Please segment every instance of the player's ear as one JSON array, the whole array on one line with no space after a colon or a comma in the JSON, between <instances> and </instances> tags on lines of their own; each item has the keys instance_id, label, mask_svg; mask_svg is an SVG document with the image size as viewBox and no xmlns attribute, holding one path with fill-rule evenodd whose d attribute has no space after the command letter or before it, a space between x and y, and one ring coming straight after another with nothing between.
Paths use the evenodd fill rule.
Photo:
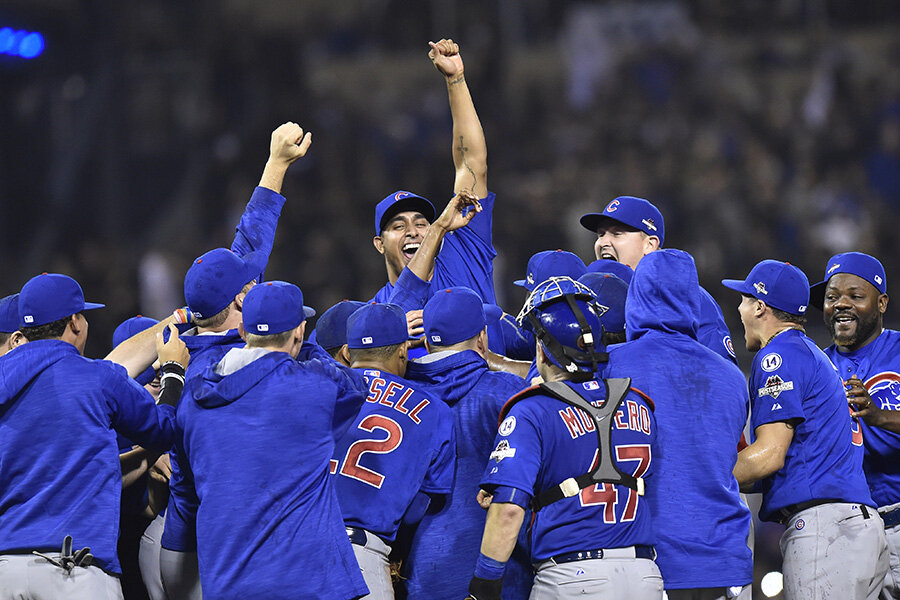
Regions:
<instances>
[{"instance_id":1,"label":"player's ear","mask_svg":"<svg viewBox=\"0 0 900 600\"><path fill-rule=\"evenodd\" d=\"M384 245L381 237L376 235L373 239L373 244L376 249L380 254L384 254Z\"/></svg>"},{"instance_id":2,"label":"player's ear","mask_svg":"<svg viewBox=\"0 0 900 600\"><path fill-rule=\"evenodd\" d=\"M344 344L338 352L337 359L340 362L350 367L350 357L348 345Z\"/></svg>"},{"instance_id":3,"label":"player's ear","mask_svg":"<svg viewBox=\"0 0 900 600\"><path fill-rule=\"evenodd\" d=\"M889 300L889 296L886 294L881 294L878 299L877 303L879 312L883 315L886 311Z\"/></svg>"},{"instance_id":4,"label":"player's ear","mask_svg":"<svg viewBox=\"0 0 900 600\"><path fill-rule=\"evenodd\" d=\"M487 327L478 334L476 342L476 347L480 353L484 356L486 356L488 351L488 340Z\"/></svg>"},{"instance_id":5,"label":"player's ear","mask_svg":"<svg viewBox=\"0 0 900 600\"><path fill-rule=\"evenodd\" d=\"M305 329L307 321L305 319L295 330L296 334L295 335L302 343L305 338Z\"/></svg>"},{"instance_id":6,"label":"player's ear","mask_svg":"<svg viewBox=\"0 0 900 600\"><path fill-rule=\"evenodd\" d=\"M645 239L645 254L654 251L658 250L660 247L660 242L659 237L654 235L655 236L647 236Z\"/></svg>"}]
</instances>

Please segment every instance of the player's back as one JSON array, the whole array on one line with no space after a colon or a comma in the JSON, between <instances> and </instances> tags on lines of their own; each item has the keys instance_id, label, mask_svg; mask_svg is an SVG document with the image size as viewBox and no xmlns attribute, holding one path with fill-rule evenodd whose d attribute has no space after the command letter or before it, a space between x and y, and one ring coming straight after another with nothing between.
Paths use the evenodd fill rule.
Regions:
<instances>
[{"instance_id":1,"label":"player's back","mask_svg":"<svg viewBox=\"0 0 900 600\"><path fill-rule=\"evenodd\" d=\"M198 554L204 597L217 598L273 597L321 597L352 598L364 588L345 533L328 467L333 450L332 422L338 391L332 366L318 361L299 363L286 353L252 349L235 349L219 365L190 380L177 417L183 434L183 451L188 463L185 475L193 481L199 503L196 519Z\"/></svg>"},{"instance_id":2,"label":"player's back","mask_svg":"<svg viewBox=\"0 0 900 600\"><path fill-rule=\"evenodd\" d=\"M900 410L900 340L900 331L885 329L872 341L854 352L840 352L834 344L824 350L844 380L857 376L863 383L875 403L884 410ZM879 427L871 427L860 419L858 423L863 432L864 454L863 466L873 501L880 507L900 502L900 472L896 467L900 462L900 435Z\"/></svg>"},{"instance_id":3,"label":"player's back","mask_svg":"<svg viewBox=\"0 0 900 600\"><path fill-rule=\"evenodd\" d=\"M763 481L763 502L760 512L761 518L777 520L775 513L778 509L812 500L832 499L836 501L873 505L862 469L862 436L858 425L851 420L842 381L828 357L801 330L789 329L778 334L755 356L751 372L750 389L754 397L753 426L776 419L781 412L787 417L796 414L801 421L795 426L793 441L788 449L782 469Z\"/></svg>"},{"instance_id":4,"label":"player's back","mask_svg":"<svg viewBox=\"0 0 900 600\"><path fill-rule=\"evenodd\" d=\"M743 585L752 580L752 555L746 543L751 519L749 511L741 501L738 485L731 471L736 461L738 443L749 413L745 377L735 365L698 341L702 302L695 268L689 254L675 250L662 250L644 258L634 274L626 306L626 329L629 341L612 349L605 373L606 377L631 377L633 386L648 394L656 404L659 454L655 460L656 479L647 492L657 529L658 564L668 590Z\"/></svg>"},{"instance_id":5,"label":"player's back","mask_svg":"<svg viewBox=\"0 0 900 600\"><path fill-rule=\"evenodd\" d=\"M437 398L430 398L417 390L415 384L390 373L373 369L355 369L363 374L369 385L369 395L347 433L337 442L331 463L331 471L336 475L335 484L345 524L349 527L366 530L390 544L394 540L401 520L418 492L436 495L450 494L453 478L454 452L453 421L449 407Z\"/></svg>"}]
</instances>

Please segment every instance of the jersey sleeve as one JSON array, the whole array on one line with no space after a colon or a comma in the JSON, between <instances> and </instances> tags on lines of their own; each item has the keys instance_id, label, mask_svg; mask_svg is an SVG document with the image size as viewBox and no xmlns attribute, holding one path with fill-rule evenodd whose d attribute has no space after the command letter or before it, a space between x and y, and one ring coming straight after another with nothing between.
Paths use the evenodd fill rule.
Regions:
<instances>
[{"instance_id":1,"label":"jersey sleeve","mask_svg":"<svg viewBox=\"0 0 900 600\"><path fill-rule=\"evenodd\" d=\"M243 256L251 252L262 252L266 257L266 263L272 250L278 222L285 200L284 196L264 187L257 186L254 191L240 219L231 248L236 255ZM262 281L262 272L258 277L258 281Z\"/></svg>"},{"instance_id":2,"label":"jersey sleeve","mask_svg":"<svg viewBox=\"0 0 900 600\"><path fill-rule=\"evenodd\" d=\"M480 203L482 207L482 211L474 216L470 222L466 227L473 233L479 237L486 245L492 247L492 237L493 211L496 199L496 194L489 191L485 198L480 199Z\"/></svg>"},{"instance_id":3,"label":"jersey sleeve","mask_svg":"<svg viewBox=\"0 0 900 600\"><path fill-rule=\"evenodd\" d=\"M481 488L491 491L497 486L504 486L516 488L530 494L534 494L534 487L539 475L542 462L542 446L539 426L533 412L523 408L524 400L514 406L501 424L480 483Z\"/></svg>"},{"instance_id":4,"label":"jersey sleeve","mask_svg":"<svg viewBox=\"0 0 900 600\"><path fill-rule=\"evenodd\" d=\"M802 368L802 356L793 353L789 354L784 351L764 350L759 351L762 357L757 357L752 368L749 390L752 403L752 412L751 423L753 429L765 424L793 419L805 419L802 403L803 393Z\"/></svg>"},{"instance_id":5,"label":"jersey sleeve","mask_svg":"<svg viewBox=\"0 0 900 600\"><path fill-rule=\"evenodd\" d=\"M440 289L455 286L463 286L471 288L481 296L484 302L496 304L496 296L493 281L493 259L498 255L492 244L491 235L494 194L490 193L482 201L483 211L475 216L469 224L446 235L435 262L435 272L432 282L433 288Z\"/></svg>"},{"instance_id":6,"label":"jersey sleeve","mask_svg":"<svg viewBox=\"0 0 900 600\"><path fill-rule=\"evenodd\" d=\"M440 440L432 461L427 471L420 491L431 494L448 494L452 491L455 471L455 453L456 445L452 414L447 410L436 415L440 419L435 435L435 439Z\"/></svg>"},{"instance_id":7,"label":"jersey sleeve","mask_svg":"<svg viewBox=\"0 0 900 600\"><path fill-rule=\"evenodd\" d=\"M147 391L135 381L127 376L123 367L108 362L109 368L104 389L110 408L111 424L115 430L141 446L161 451L168 451L172 446L174 438L174 421L175 411L174 407L165 405L156 405Z\"/></svg>"},{"instance_id":8,"label":"jersey sleeve","mask_svg":"<svg viewBox=\"0 0 900 600\"><path fill-rule=\"evenodd\" d=\"M194 485L193 477L184 456L180 441L177 441L175 452L170 453L172 473L170 480L170 492L166 512L166 523L161 542L161 546L166 549L180 552L193 552L197 550L196 529L196 518L199 502ZM179 440L183 437L178 435Z\"/></svg>"},{"instance_id":9,"label":"jersey sleeve","mask_svg":"<svg viewBox=\"0 0 900 600\"><path fill-rule=\"evenodd\" d=\"M334 441L338 442L344 435L353 423L368 393L368 387L365 380L361 374L335 361L329 355L328 360L313 359L309 361L310 365L314 365L321 370L325 378L337 386L337 396L334 408L332 422L332 432Z\"/></svg>"},{"instance_id":10,"label":"jersey sleeve","mask_svg":"<svg viewBox=\"0 0 900 600\"><path fill-rule=\"evenodd\" d=\"M398 279L391 292L388 302L400 306L404 312L422 309L430 297L432 292L432 287L431 282L425 281L420 278L407 267L402 270Z\"/></svg>"}]
</instances>

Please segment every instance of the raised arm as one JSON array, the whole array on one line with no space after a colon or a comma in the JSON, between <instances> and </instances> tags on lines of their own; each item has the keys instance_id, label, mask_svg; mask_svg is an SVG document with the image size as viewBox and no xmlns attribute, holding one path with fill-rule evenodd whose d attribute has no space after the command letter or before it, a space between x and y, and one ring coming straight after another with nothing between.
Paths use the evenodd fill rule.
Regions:
<instances>
[{"instance_id":1,"label":"raised arm","mask_svg":"<svg viewBox=\"0 0 900 600\"><path fill-rule=\"evenodd\" d=\"M478 198L485 198L488 192L487 181L487 150L483 130L465 79L463 62L459 52L459 46L450 39L443 39L436 43L429 42L431 49L428 54L436 69L445 77L448 90L453 127L452 150L455 171L454 194L464 190L473 194Z\"/></svg>"}]
</instances>

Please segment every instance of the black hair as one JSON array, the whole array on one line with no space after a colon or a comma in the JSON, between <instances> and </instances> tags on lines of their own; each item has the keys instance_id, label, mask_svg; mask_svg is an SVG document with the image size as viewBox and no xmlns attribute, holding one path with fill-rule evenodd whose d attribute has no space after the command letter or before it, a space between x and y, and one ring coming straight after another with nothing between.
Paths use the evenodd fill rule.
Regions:
<instances>
[{"instance_id":1,"label":"black hair","mask_svg":"<svg viewBox=\"0 0 900 600\"><path fill-rule=\"evenodd\" d=\"M19 330L28 341L34 341L46 339L56 339L61 337L73 315L70 315L63 318L41 325L30 327L23 327Z\"/></svg>"}]
</instances>

